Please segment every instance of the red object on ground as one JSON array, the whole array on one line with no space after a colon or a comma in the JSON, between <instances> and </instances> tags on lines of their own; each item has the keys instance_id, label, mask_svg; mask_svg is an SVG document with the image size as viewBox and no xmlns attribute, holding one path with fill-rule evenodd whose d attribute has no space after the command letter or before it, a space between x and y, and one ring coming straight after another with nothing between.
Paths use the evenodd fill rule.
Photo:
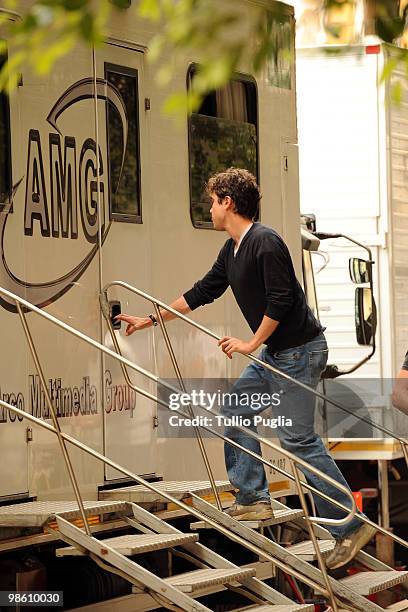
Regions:
<instances>
[{"instance_id":1,"label":"red object on ground","mask_svg":"<svg viewBox=\"0 0 408 612\"><path fill-rule=\"evenodd\" d=\"M352 493L356 503L357 508L362 512L363 510L363 496L361 492L359 491Z\"/></svg>"}]
</instances>

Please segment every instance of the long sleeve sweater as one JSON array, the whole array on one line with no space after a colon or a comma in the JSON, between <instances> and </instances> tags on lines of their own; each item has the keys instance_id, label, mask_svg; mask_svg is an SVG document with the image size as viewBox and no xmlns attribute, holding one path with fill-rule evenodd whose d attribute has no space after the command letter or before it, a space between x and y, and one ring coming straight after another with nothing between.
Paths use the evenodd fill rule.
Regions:
<instances>
[{"instance_id":1,"label":"long sleeve sweater","mask_svg":"<svg viewBox=\"0 0 408 612\"><path fill-rule=\"evenodd\" d=\"M243 239L234 258L234 242L232 238L226 241L210 271L189 290L183 295L191 310L212 302L223 294L229 285L241 310L253 333L260 327L264 314L280 323L265 343L270 351L274 352L301 345L312 339L322 332L323 328L315 317L307 304L305 295L295 275L292 261L287 246L279 235L274 230L259 223L254 223Z\"/></svg>"}]
</instances>

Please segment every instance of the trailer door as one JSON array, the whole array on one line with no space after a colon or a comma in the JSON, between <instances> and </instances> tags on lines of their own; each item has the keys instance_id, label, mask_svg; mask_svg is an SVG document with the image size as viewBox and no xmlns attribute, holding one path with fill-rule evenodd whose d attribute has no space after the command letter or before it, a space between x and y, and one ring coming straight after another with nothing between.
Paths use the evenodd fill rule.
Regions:
<instances>
[{"instance_id":1,"label":"trailer door","mask_svg":"<svg viewBox=\"0 0 408 612\"><path fill-rule=\"evenodd\" d=\"M97 75L106 82L106 112L99 120L99 137L107 156L103 161L109 171L109 200L111 224L108 237L103 245L101 263L102 285L115 280L123 280L148 292L151 286L150 259L151 226L145 191L143 187L146 177L146 126L148 114L145 87L145 57L142 51L117 44L106 44L97 55ZM155 407L150 401L135 393L126 385L118 363L110 358L105 358L103 368L105 432L105 449L107 456L139 474L150 474L155 472L155 443L154 421ZM151 356L151 330L126 338L124 323L121 329L116 332L124 356L147 370L153 370ZM151 304L128 292L114 289L109 291L109 298L119 301L121 312L143 315L151 311ZM143 388L153 392L149 380L131 371L132 382ZM109 480L123 476L108 467L105 476ZM104 342L111 347L109 332L104 324Z\"/></svg>"},{"instance_id":2,"label":"trailer door","mask_svg":"<svg viewBox=\"0 0 408 612\"><path fill-rule=\"evenodd\" d=\"M25 172L24 163L19 153L22 142L21 127L19 123L20 112L18 91L14 91L9 98L5 93L0 93L0 223L1 227L0 286L7 289L12 290L7 284L7 268L20 278L24 269L24 256L23 233L19 224L16 203L11 205L12 186ZM0 356L0 399L25 411L29 411L27 392L27 347L25 343L20 322L14 306L0 295L0 306L1 351ZM27 430L30 425L27 420L0 406L0 444L3 459L0 463L0 498L25 494L29 491L28 474L28 452L29 448Z\"/></svg>"}]
</instances>

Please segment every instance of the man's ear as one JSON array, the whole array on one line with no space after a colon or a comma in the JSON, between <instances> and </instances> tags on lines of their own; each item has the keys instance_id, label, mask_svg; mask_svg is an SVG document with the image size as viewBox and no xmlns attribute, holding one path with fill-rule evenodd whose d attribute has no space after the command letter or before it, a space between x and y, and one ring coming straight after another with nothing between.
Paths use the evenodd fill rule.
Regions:
<instances>
[{"instance_id":1,"label":"man's ear","mask_svg":"<svg viewBox=\"0 0 408 612\"><path fill-rule=\"evenodd\" d=\"M233 200L229 195L225 196L224 200L226 207L227 210L231 210L232 212L236 212L235 209L235 204Z\"/></svg>"}]
</instances>

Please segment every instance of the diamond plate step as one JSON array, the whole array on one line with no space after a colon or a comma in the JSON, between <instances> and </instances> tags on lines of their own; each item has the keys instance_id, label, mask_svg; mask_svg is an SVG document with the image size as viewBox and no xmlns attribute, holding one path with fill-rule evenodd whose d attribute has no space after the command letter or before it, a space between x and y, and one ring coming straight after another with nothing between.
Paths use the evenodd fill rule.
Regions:
<instances>
[{"instance_id":1,"label":"diamond plate step","mask_svg":"<svg viewBox=\"0 0 408 612\"><path fill-rule=\"evenodd\" d=\"M403 612L408 610L408 600L402 600L391 605L384 609L390 612Z\"/></svg>"},{"instance_id":2,"label":"diamond plate step","mask_svg":"<svg viewBox=\"0 0 408 612\"><path fill-rule=\"evenodd\" d=\"M274 517L269 519L262 520L240 521L240 523L252 529L256 529L258 530L266 527L275 525L301 518L303 517L303 511L300 509L274 509ZM212 528L206 521L197 521L189 525L192 530L196 530Z\"/></svg>"},{"instance_id":3,"label":"diamond plate step","mask_svg":"<svg viewBox=\"0 0 408 612\"><path fill-rule=\"evenodd\" d=\"M194 593L205 587L221 584L230 584L236 582L240 582L256 574L255 568L247 569L204 569L196 570L167 578L163 581L186 593Z\"/></svg>"},{"instance_id":4,"label":"diamond plate step","mask_svg":"<svg viewBox=\"0 0 408 612\"><path fill-rule=\"evenodd\" d=\"M367 596L377 592L385 590L403 582L408 579L408 571L395 571L376 571L362 572L339 580L339 582L361 595Z\"/></svg>"},{"instance_id":5,"label":"diamond plate step","mask_svg":"<svg viewBox=\"0 0 408 612\"><path fill-rule=\"evenodd\" d=\"M292 612L296 612L300 611L305 612L314 612L314 605L308 604L292 604L294 605L287 604L283 605L281 604L275 605L271 604L262 605L243 608L233 611L236 612Z\"/></svg>"},{"instance_id":6,"label":"diamond plate step","mask_svg":"<svg viewBox=\"0 0 408 612\"><path fill-rule=\"evenodd\" d=\"M317 557L312 541L304 541L288 547L286 549L299 558L305 561L315 561ZM335 540L318 540L320 550L324 559L331 551L332 551L335 545Z\"/></svg>"},{"instance_id":7,"label":"diamond plate step","mask_svg":"<svg viewBox=\"0 0 408 612\"><path fill-rule=\"evenodd\" d=\"M142 485L131 486L101 491L99 493L99 500L108 500L112 499L132 502L137 503L144 503L167 502L166 498ZM199 496L205 496L213 494L209 481L159 481L152 484L158 489L167 493L179 500L189 497L190 493L192 492ZM229 481L216 481L218 493L234 491L234 488Z\"/></svg>"},{"instance_id":8,"label":"diamond plate step","mask_svg":"<svg viewBox=\"0 0 408 612\"><path fill-rule=\"evenodd\" d=\"M40 527L53 515L58 514L69 520L82 517L77 504L75 501L37 501L4 506L0 506L0 526L31 527ZM108 513L114 513L126 510L126 504L122 501L83 501L86 515L100 515Z\"/></svg>"},{"instance_id":9,"label":"diamond plate step","mask_svg":"<svg viewBox=\"0 0 408 612\"><path fill-rule=\"evenodd\" d=\"M110 546L125 556L129 556L163 549L188 543L192 543L198 541L198 534L129 534L100 540L102 548L104 544ZM73 546L61 548L56 550L56 557L71 556L84 556L84 552Z\"/></svg>"}]
</instances>

